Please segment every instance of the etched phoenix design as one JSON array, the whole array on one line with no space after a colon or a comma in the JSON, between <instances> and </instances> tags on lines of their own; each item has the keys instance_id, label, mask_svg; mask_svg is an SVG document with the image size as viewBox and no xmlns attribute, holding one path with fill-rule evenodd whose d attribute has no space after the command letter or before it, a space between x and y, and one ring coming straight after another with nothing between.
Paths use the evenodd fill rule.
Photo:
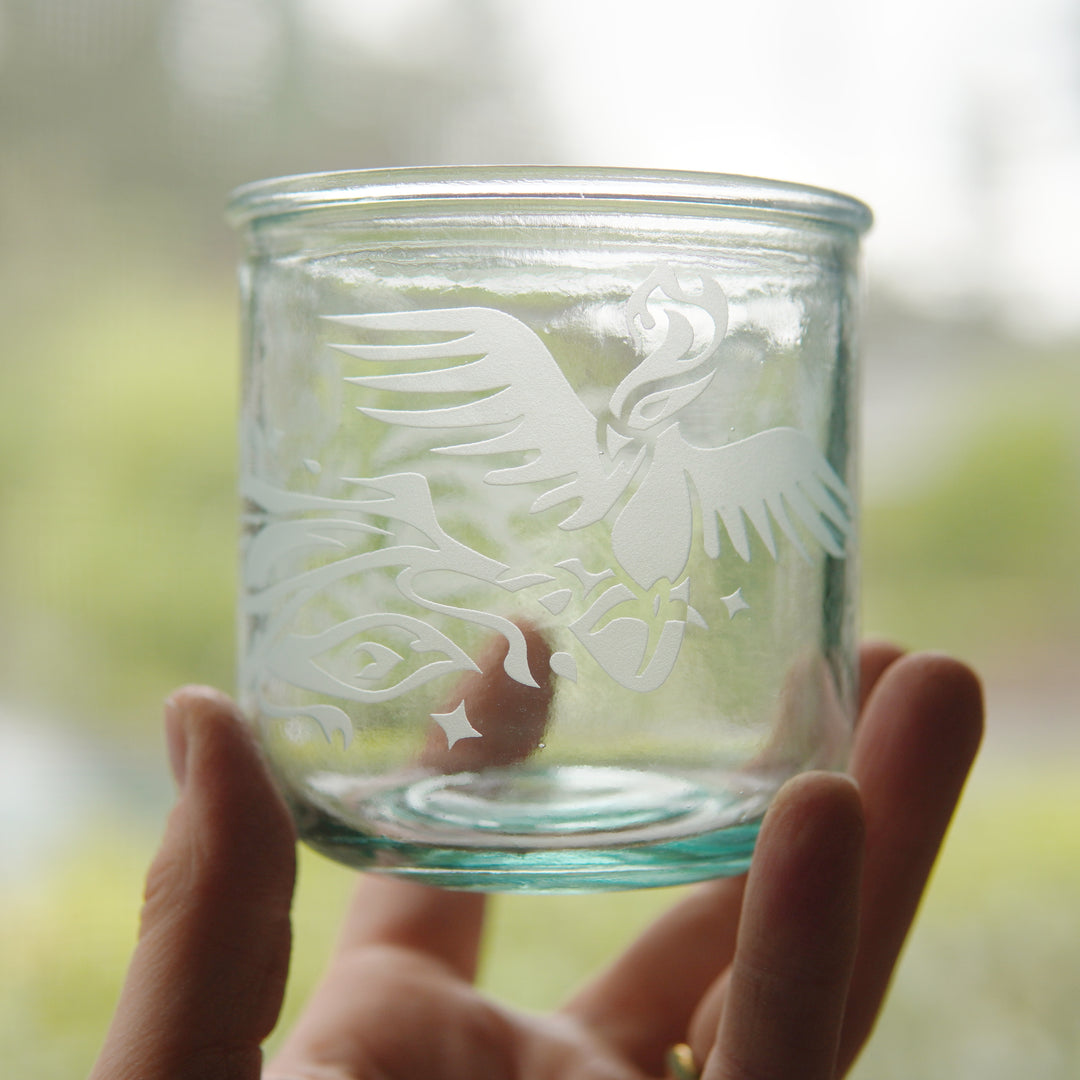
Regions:
<instances>
[{"instance_id":1,"label":"etched phoenix design","mask_svg":"<svg viewBox=\"0 0 1080 1080\"><path fill-rule=\"evenodd\" d=\"M720 284L704 275L689 289L667 265L657 267L626 302L626 321L642 357L616 385L603 408L587 407L540 336L521 319L492 307L455 307L332 316L331 322L350 329L360 342L332 345L338 353L380 366L378 372L349 375L344 381L369 391L393 391L395 407L358 406L362 414L380 424L432 432L432 454L494 459L482 482L493 487L522 486L532 493L531 514L555 511L561 531L607 528L613 567L587 568L577 559L558 564L578 577L586 594L613 577L583 614L568 624L573 635L607 674L627 688L648 692L662 684L675 665L687 623L706 624L690 604L688 570L698 528L705 554L718 558L726 537L741 560L751 560L753 532L774 560L784 539L810 559L810 543L841 559L852 527L850 498L844 483L807 433L779 425L718 446L696 444L685 421L690 410L719 374L718 350L728 331L728 302ZM511 591L555 581L542 567L508 568L453 540L443 529L426 479L415 472L352 481L378 495L339 506L395 517L430 537L432 546L356 557L350 573L398 557L398 588L422 607L447 614L448 606L428 601L411 583L423 568L444 567ZM643 619L616 615L623 602L657 589L686 603L684 618L667 620L646 657L651 630ZM500 630L510 642L506 672L522 683L534 684L512 623L483 612L460 609L450 614ZM409 616L414 649L431 650L434 628ZM557 674L575 677L575 663L568 653L555 653L550 664ZM441 651L463 669L471 663L449 639ZM361 676L346 696L363 701L373 693ZM558 590L540 599L551 612L564 607ZM295 669L298 638L287 650L276 650ZM322 691L330 688L309 676L301 685ZM352 629L377 617L366 613L350 620ZM416 673L398 687L402 693L421 678ZM406 630L406 615L385 616ZM729 614L746 604L734 593Z\"/></svg>"},{"instance_id":2,"label":"etched phoenix design","mask_svg":"<svg viewBox=\"0 0 1080 1080\"><path fill-rule=\"evenodd\" d=\"M531 504L533 513L567 504L569 511L558 527L572 531L595 525L610 513L637 477L636 489L617 513L611 531L611 550L618 564L645 590L664 577L675 583L687 565L693 542L694 500L700 502L704 549L714 559L721 552L721 523L738 555L750 560L749 522L775 559L778 549L770 518L795 546L806 552L793 517L833 556L840 557L850 525L848 493L841 479L808 436L791 427L776 427L718 447L698 447L683 437L678 414L705 391L718 373L712 359L727 330L727 301L718 283L703 277L699 295L687 294L667 266L657 269L634 294L628 305L630 318L652 329L657 316L668 320L660 346L643 358L614 389L604 413L596 416L578 397L549 349L524 322L495 308L467 307L337 317L334 321L367 332L405 331L453 335L440 343L336 345L339 351L364 360L396 363L472 358L440 369L350 377L346 381L370 388L426 395L485 392L485 396L467 403L434 408L390 409L360 407L365 415L390 424L451 431L490 425L513 425L499 435L434 448L435 453L450 455L493 455L520 452L532 455L526 463L490 470L483 479L491 485L552 484ZM669 299L695 305L711 319L711 332L694 348L702 332L674 307L653 314L646 302L657 290Z\"/></svg>"}]
</instances>

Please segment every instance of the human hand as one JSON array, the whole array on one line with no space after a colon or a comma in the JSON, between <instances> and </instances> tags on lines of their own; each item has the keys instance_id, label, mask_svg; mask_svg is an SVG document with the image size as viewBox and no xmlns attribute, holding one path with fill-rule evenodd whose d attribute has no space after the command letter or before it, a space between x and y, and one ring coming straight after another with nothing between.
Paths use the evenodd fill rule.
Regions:
<instances>
[{"instance_id":1,"label":"human hand","mask_svg":"<svg viewBox=\"0 0 1080 1080\"><path fill-rule=\"evenodd\" d=\"M688 1042L706 1080L831 1080L846 1073L870 1031L982 733L982 696L975 675L953 660L871 646L861 655L864 703L850 769L859 787L834 774L803 774L786 784L766 816L749 876L698 885L561 1009L547 1017L519 1013L487 999L473 987L485 899L373 874L362 878L325 978L264 1076L269 1080L543 1080L641 1080L664 1075L664 1054L673 1043ZM166 725L181 794L149 876L140 937L117 1012L91 1080L257 1080L261 1065L260 1047L280 1009L289 949L288 913L295 867L293 826L233 705L217 692L190 688L172 697Z\"/></svg>"}]
</instances>

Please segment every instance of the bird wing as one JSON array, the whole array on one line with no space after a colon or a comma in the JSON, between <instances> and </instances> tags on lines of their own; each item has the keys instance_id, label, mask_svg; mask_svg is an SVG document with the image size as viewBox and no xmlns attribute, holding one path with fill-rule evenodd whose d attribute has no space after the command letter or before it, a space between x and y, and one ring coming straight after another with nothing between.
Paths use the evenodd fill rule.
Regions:
<instances>
[{"instance_id":1,"label":"bird wing","mask_svg":"<svg viewBox=\"0 0 1080 1080\"><path fill-rule=\"evenodd\" d=\"M389 424L451 431L493 425L513 425L492 436L470 434L466 441L432 448L437 454L482 455L522 452L533 455L526 462L492 469L483 479L494 486L563 480L540 495L530 508L536 513L576 498L582 501L560 526L577 529L600 519L624 489L637 465L621 459L614 467L597 440L597 419L578 397L546 346L528 326L505 312L480 306L332 317L334 322L366 332L449 336L439 342L339 344L332 348L362 360L405 365L419 362L464 360L439 368L349 377L345 381L369 388L421 395L477 393L477 397L464 403L428 408L360 408L365 415Z\"/></svg>"},{"instance_id":2,"label":"bird wing","mask_svg":"<svg viewBox=\"0 0 1080 1080\"><path fill-rule=\"evenodd\" d=\"M678 446L673 448L701 503L704 548L711 557L718 557L721 544L719 524L723 525L736 552L747 562L750 558L749 522L774 558L778 555L772 521L803 555L809 556L796 522L830 555L842 558L853 527L851 497L843 481L807 435L790 427L777 427L717 448L697 448L676 435Z\"/></svg>"}]
</instances>

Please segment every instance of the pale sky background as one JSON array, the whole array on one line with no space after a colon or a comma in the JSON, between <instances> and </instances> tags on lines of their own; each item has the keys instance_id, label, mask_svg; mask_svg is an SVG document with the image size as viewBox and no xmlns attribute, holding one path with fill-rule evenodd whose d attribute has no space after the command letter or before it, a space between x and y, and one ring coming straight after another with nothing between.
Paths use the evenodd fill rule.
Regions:
<instances>
[{"instance_id":1,"label":"pale sky background","mask_svg":"<svg viewBox=\"0 0 1080 1080\"><path fill-rule=\"evenodd\" d=\"M838 188L870 202L878 219L868 247L870 272L925 303L946 306L981 291L1014 328L1039 336L1080 329L1080 5L1068 0L755 0L749 3L699 0L499 0L512 34L512 59L535 88L536 102L551 121L557 158L566 163L696 169L765 176ZM344 0L306 0L312 12L393 51L419 48L414 26L437 17L445 0L394 0L394 4ZM437 36L423 47L438 49Z\"/></svg>"}]
</instances>

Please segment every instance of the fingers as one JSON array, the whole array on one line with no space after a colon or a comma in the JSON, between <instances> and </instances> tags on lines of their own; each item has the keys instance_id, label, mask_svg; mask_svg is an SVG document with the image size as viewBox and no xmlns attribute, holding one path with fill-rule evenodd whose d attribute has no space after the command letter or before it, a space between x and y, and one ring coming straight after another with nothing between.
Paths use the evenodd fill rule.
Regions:
<instances>
[{"instance_id":1,"label":"fingers","mask_svg":"<svg viewBox=\"0 0 1080 1080\"><path fill-rule=\"evenodd\" d=\"M346 952L372 946L390 946L408 949L439 961L460 978L470 981L475 978L484 912L484 896L478 893L454 892L433 888L402 879L371 874L362 878L342 928L338 952Z\"/></svg>"},{"instance_id":2,"label":"fingers","mask_svg":"<svg viewBox=\"0 0 1080 1080\"><path fill-rule=\"evenodd\" d=\"M523 620L517 624L525 643L528 666L536 685L528 686L507 675L503 665L509 651L509 640L500 634L493 635L477 659L478 671L465 674L444 706L448 711L462 704L470 724L480 737L461 738L449 746L447 734L434 724L419 760L419 764L442 773L478 771L484 768L506 766L523 762L542 744L554 691L550 660L552 650L539 629Z\"/></svg>"},{"instance_id":3,"label":"fingers","mask_svg":"<svg viewBox=\"0 0 1080 1080\"><path fill-rule=\"evenodd\" d=\"M415 1077L470 1080L511 1075L507 1059L512 1050L512 1030L501 1012L433 956L390 944L376 944L337 953L292 1031L266 1069L263 1080L286 1080L357 1077L402 1080Z\"/></svg>"},{"instance_id":4,"label":"fingers","mask_svg":"<svg viewBox=\"0 0 1080 1080\"><path fill-rule=\"evenodd\" d=\"M479 1000L468 985L476 976L485 905L481 894L431 888L404 878L369 873L361 879L343 925L334 959L301 1018L272 1064L272 1075L293 1076L307 1067L340 1075L399 1075L433 1076L449 1057L487 1059L502 1052L502 1027L493 1011L475 1006ZM550 650L537 629L522 624L529 664L539 686L527 687L508 676L502 666L509 644L501 635L491 641L478 660L479 672L462 679L445 705L447 712L463 703L469 722L482 737L461 739L450 745L443 728L433 726L418 763L443 774L509 765L526 759L540 745L547 722L552 694L548 664ZM437 1030L454 1032L445 1047L435 1042ZM473 1075L501 1075L507 1070L493 1067L488 1071L479 1068ZM430 1037L417 1040L417 1031Z\"/></svg>"},{"instance_id":5,"label":"fingers","mask_svg":"<svg viewBox=\"0 0 1080 1080\"><path fill-rule=\"evenodd\" d=\"M684 1039L691 1021L709 987L731 961L743 894L744 878L715 881L700 887L656 921L629 949L569 1002L565 1009L588 1024L646 1071L661 1072L663 1056L669 1046ZM864 700L885 670L904 654L893 645L873 643L863 646L860 656L860 683ZM725 986L719 985L710 993L711 1006L701 1009L694 1025L705 1050L712 1042Z\"/></svg>"},{"instance_id":6,"label":"fingers","mask_svg":"<svg viewBox=\"0 0 1080 1080\"><path fill-rule=\"evenodd\" d=\"M852 770L863 792L867 834L867 852L863 889L859 959L853 978L839 1059L840 1073L849 1066L870 1033L893 969L980 742L983 725L982 692L976 676L964 665L942 656L921 653L898 660L889 667L869 696L854 748Z\"/></svg>"},{"instance_id":7,"label":"fingers","mask_svg":"<svg viewBox=\"0 0 1080 1080\"><path fill-rule=\"evenodd\" d=\"M548 720L553 691L549 662L552 651L540 631L527 621L518 624L525 642L528 664L537 685L527 686L508 675L503 666L510 644L503 635L494 635L476 661L480 670L463 677L445 704L447 711L462 703L471 724L482 737L459 739L450 747L444 730L434 725L419 763L440 772L477 771L484 768L506 766L524 761L541 743ZM346 952L372 946L393 946L415 951L443 963L457 976L470 982L475 977L484 910L483 896L428 888L408 880L370 875L362 879L341 933L340 950Z\"/></svg>"},{"instance_id":8,"label":"fingers","mask_svg":"<svg viewBox=\"0 0 1080 1080\"><path fill-rule=\"evenodd\" d=\"M867 699L856 735L852 767L862 795L866 828L866 853L861 892L859 946L837 1055L836 1076L845 1075L870 1033L934 861L978 747L982 731L982 698L978 680L966 666L941 656L921 654L901 658L888 646L864 650L863 666ZM733 989L722 977L706 996L690 1027L690 1041L699 1055L708 1046L717 1020ZM754 903L748 895L743 910Z\"/></svg>"},{"instance_id":9,"label":"fingers","mask_svg":"<svg viewBox=\"0 0 1080 1080\"><path fill-rule=\"evenodd\" d=\"M683 1041L691 1017L708 987L729 962L733 953L745 878L741 877L710 882L697 888L658 919L609 968L591 982L568 1003L564 1010L584 1023L650 1075L662 1074L664 1053L673 1044Z\"/></svg>"},{"instance_id":10,"label":"fingers","mask_svg":"<svg viewBox=\"0 0 1080 1080\"><path fill-rule=\"evenodd\" d=\"M207 688L188 688L175 694L166 707L170 756L181 792L148 875L139 938L114 1020L91 1080L207 1080L258 1080L261 1063L260 1044L274 1025L283 995L290 945L289 913L295 872L294 831L287 809L274 788L246 726L226 697Z\"/></svg>"},{"instance_id":11,"label":"fingers","mask_svg":"<svg viewBox=\"0 0 1080 1080\"><path fill-rule=\"evenodd\" d=\"M796 1075L802 1080L832 1080L840 1029L857 942L859 889L864 837L861 803L855 785L837 774L808 773L786 783L765 816L747 884L734 959L731 966L716 1045L706 1061L702 1080L785 1080Z\"/></svg>"},{"instance_id":12,"label":"fingers","mask_svg":"<svg viewBox=\"0 0 1080 1080\"><path fill-rule=\"evenodd\" d=\"M891 644L883 642L867 642L860 648L859 713L860 717L873 690L880 678L889 667L904 655L903 650Z\"/></svg>"}]
</instances>

